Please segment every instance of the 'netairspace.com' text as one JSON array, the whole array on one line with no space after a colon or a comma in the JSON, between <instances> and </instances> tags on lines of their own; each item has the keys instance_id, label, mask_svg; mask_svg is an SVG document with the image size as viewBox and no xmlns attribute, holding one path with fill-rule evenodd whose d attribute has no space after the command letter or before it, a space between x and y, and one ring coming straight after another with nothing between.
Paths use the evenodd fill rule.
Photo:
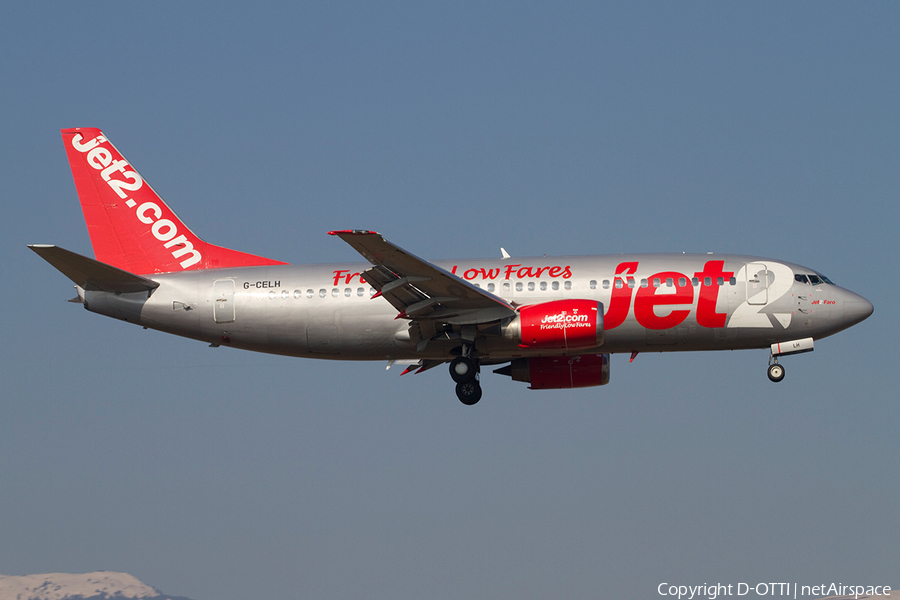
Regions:
<instances>
[{"instance_id":1,"label":"'netairspace.com' text","mask_svg":"<svg viewBox=\"0 0 900 600\"><path fill-rule=\"evenodd\" d=\"M665 582L658 585L657 591L660 596L670 596L679 600L688 600L704 598L710 600L722 597L735 596L747 596L752 593L756 596L776 596L796 598L830 596L851 596L855 598L876 596L890 596L892 587L888 586L845 585L841 583L836 583L813 585L800 585L795 583L775 582L751 584L744 583L726 584L679 585Z\"/></svg>"}]
</instances>

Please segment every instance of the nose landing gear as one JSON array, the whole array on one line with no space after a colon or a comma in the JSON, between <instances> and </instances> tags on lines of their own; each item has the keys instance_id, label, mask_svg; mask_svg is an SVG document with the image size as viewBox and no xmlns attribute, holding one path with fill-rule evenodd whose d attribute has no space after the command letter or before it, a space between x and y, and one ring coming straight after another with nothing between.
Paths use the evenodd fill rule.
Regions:
<instances>
[{"instance_id":1,"label":"nose landing gear","mask_svg":"<svg viewBox=\"0 0 900 600\"><path fill-rule=\"evenodd\" d=\"M785 376L785 368L778 363L778 358L782 356L810 352L814 350L814 341L812 337L795 340L775 343L771 345L771 353L769 359L769 364L767 373L769 380L776 383L783 380Z\"/></svg>"},{"instance_id":2,"label":"nose landing gear","mask_svg":"<svg viewBox=\"0 0 900 600\"><path fill-rule=\"evenodd\" d=\"M767 371L768 378L773 382L777 383L783 380L785 376L785 371L784 367L777 362L777 357L775 357L773 362L769 364Z\"/></svg>"}]
</instances>

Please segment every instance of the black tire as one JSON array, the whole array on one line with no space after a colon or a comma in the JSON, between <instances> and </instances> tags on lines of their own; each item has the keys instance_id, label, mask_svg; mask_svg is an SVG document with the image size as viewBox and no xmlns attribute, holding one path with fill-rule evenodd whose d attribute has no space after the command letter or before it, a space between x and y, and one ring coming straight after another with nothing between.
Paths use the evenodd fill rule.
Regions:
<instances>
[{"instance_id":1,"label":"black tire","mask_svg":"<svg viewBox=\"0 0 900 600\"><path fill-rule=\"evenodd\" d=\"M767 372L768 377L771 381L776 383L782 381L785 376L785 370L783 366L776 363L769 366Z\"/></svg>"},{"instance_id":2,"label":"black tire","mask_svg":"<svg viewBox=\"0 0 900 600\"><path fill-rule=\"evenodd\" d=\"M456 393L460 401L465 405L470 406L475 404L482 398L482 390L479 382L474 379L470 381L457 383L456 389Z\"/></svg>"},{"instance_id":3,"label":"black tire","mask_svg":"<svg viewBox=\"0 0 900 600\"><path fill-rule=\"evenodd\" d=\"M451 377L456 384L462 383L474 380L477 373L477 367L473 361L466 357L459 356L452 360L449 368Z\"/></svg>"}]
</instances>

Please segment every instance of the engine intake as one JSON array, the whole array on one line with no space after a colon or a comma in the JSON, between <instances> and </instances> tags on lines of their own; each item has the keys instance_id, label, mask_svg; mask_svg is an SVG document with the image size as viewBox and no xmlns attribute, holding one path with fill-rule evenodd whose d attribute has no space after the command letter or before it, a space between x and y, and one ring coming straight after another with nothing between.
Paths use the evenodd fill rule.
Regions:
<instances>
[{"instance_id":1,"label":"engine intake","mask_svg":"<svg viewBox=\"0 0 900 600\"><path fill-rule=\"evenodd\" d=\"M504 337L517 343L519 347L539 349L559 349L563 350L595 348L602 345L604 340L602 304L596 301L579 299L567 299L520 307L518 316L503 328Z\"/></svg>"}]
</instances>

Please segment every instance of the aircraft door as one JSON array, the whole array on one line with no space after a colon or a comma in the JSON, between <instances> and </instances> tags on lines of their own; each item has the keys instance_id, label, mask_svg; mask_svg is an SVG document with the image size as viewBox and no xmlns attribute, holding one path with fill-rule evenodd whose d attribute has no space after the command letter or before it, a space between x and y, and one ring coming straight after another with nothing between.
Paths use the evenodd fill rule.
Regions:
<instances>
[{"instance_id":1,"label":"aircraft door","mask_svg":"<svg viewBox=\"0 0 900 600\"><path fill-rule=\"evenodd\" d=\"M767 304L768 300L769 272L765 264L759 263L747 263L745 270L747 280L746 289L746 296L748 304L753 305L763 305Z\"/></svg>"},{"instance_id":2,"label":"aircraft door","mask_svg":"<svg viewBox=\"0 0 900 600\"><path fill-rule=\"evenodd\" d=\"M309 351L313 353L328 354L339 354L341 349L338 337L338 327L333 323L323 323L316 323L307 327L307 342Z\"/></svg>"},{"instance_id":3,"label":"aircraft door","mask_svg":"<svg viewBox=\"0 0 900 600\"><path fill-rule=\"evenodd\" d=\"M224 279L214 281L214 318L216 323L227 323L234 322L235 318L234 303L234 280L230 279Z\"/></svg>"}]
</instances>

